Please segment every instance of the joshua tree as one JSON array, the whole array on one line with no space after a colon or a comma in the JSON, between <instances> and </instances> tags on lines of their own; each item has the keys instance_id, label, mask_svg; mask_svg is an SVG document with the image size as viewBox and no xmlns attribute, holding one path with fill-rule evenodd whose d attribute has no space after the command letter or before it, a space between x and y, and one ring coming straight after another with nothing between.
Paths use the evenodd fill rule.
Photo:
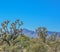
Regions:
<instances>
[{"instance_id":1,"label":"joshua tree","mask_svg":"<svg viewBox=\"0 0 60 52\"><path fill-rule=\"evenodd\" d=\"M4 31L4 33L8 33L8 27L9 21L7 20L2 23L1 24L2 27Z\"/></svg>"},{"instance_id":2,"label":"joshua tree","mask_svg":"<svg viewBox=\"0 0 60 52\"><path fill-rule=\"evenodd\" d=\"M13 23L11 25L11 31L12 29L15 34L16 36L16 34L21 35L22 34L22 30L21 27L23 24L23 22L18 20L18 19Z\"/></svg>"},{"instance_id":3,"label":"joshua tree","mask_svg":"<svg viewBox=\"0 0 60 52\"><path fill-rule=\"evenodd\" d=\"M21 21L17 20L11 24L11 26L10 26L10 32L8 31L9 28L8 28L9 20L6 20L6 21L2 22L1 26L2 26L2 29L0 31L1 31L0 34L2 33L3 36L2 37L3 42L5 41L5 42L7 42L7 43L10 46L11 44L10 40L12 40L13 39L13 42L18 37L19 34L22 35L22 29L20 28L23 24ZM15 45L16 41L13 43ZM18 28L17 28L17 25L18 25ZM17 42L19 42L18 40ZM11 34L9 35L9 34ZM3 33L2 32L3 32ZM8 32L9 32L9 33ZM8 34L7 33L8 33ZM8 39L7 39L8 38Z\"/></svg>"},{"instance_id":4,"label":"joshua tree","mask_svg":"<svg viewBox=\"0 0 60 52\"><path fill-rule=\"evenodd\" d=\"M40 37L43 41L45 44L47 35L47 29L44 27L39 27L36 31L38 35L38 37Z\"/></svg>"}]
</instances>

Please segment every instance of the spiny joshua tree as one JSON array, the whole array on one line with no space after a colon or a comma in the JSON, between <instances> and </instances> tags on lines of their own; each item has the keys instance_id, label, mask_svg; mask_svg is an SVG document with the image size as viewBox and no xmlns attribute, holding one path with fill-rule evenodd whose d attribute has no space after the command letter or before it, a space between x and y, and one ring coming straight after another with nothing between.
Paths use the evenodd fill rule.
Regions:
<instances>
[{"instance_id":1,"label":"spiny joshua tree","mask_svg":"<svg viewBox=\"0 0 60 52\"><path fill-rule=\"evenodd\" d=\"M3 31L3 33L2 34L3 36L2 36L3 42L5 41L5 42L7 42L7 43L10 46L11 44L10 40L14 40L12 41L13 45L15 45L15 43L19 42L19 41L15 41L18 36L18 35L22 35L22 29L20 28L23 25L23 22L19 21L18 19L14 22L11 24L11 26L10 26L10 31L8 31L9 28L8 28L9 20L6 20L6 21L2 22L1 26L2 26L1 32ZM18 29L17 26L18 26ZM8 32L9 32L9 33ZM1 34L1 33L0 34ZM8 33L8 34L7 34Z\"/></svg>"},{"instance_id":2,"label":"spiny joshua tree","mask_svg":"<svg viewBox=\"0 0 60 52\"><path fill-rule=\"evenodd\" d=\"M18 19L13 23L11 24L11 28L15 34L16 36L16 34L21 35L22 31L21 27L23 24L23 22L18 20ZM17 27L18 27L18 28L17 29Z\"/></svg>"},{"instance_id":3,"label":"spiny joshua tree","mask_svg":"<svg viewBox=\"0 0 60 52\"><path fill-rule=\"evenodd\" d=\"M2 28L0 28L0 40L2 40L2 41L0 41L0 42L2 42L3 45L8 45L6 46L7 49L7 46L9 47L9 49L11 49L10 47L12 47L13 49L12 52L14 51L14 49L18 49L19 48L20 49L20 46L17 45L20 43L20 39L17 38L20 37L20 35L22 36L23 35L22 32L23 30L21 29L21 26L23 25L23 22L18 20L18 19L15 21L11 23L11 25L10 28L9 28L8 24L9 24L9 20L7 20L1 23ZM22 48L22 45L21 45L21 48ZM1 46L1 43L0 43ZM8 30L8 29L10 29ZM4 52L6 52L4 51ZM5 48L4 48L5 49ZM16 50L17 51L17 50Z\"/></svg>"},{"instance_id":4,"label":"spiny joshua tree","mask_svg":"<svg viewBox=\"0 0 60 52\"><path fill-rule=\"evenodd\" d=\"M36 31L38 35L38 37L39 37L43 40L44 44L46 41L47 33L47 29L44 27L39 27L39 29L38 27Z\"/></svg>"},{"instance_id":5,"label":"spiny joshua tree","mask_svg":"<svg viewBox=\"0 0 60 52\"><path fill-rule=\"evenodd\" d=\"M4 31L4 33L7 33L8 32L8 28L9 20L7 20L2 23L1 24L2 27Z\"/></svg>"}]
</instances>

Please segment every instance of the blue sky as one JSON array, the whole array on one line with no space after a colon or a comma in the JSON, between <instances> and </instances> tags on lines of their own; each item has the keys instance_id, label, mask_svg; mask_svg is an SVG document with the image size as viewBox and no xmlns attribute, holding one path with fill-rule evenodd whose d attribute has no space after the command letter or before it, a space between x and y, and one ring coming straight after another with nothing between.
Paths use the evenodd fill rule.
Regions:
<instances>
[{"instance_id":1,"label":"blue sky","mask_svg":"<svg viewBox=\"0 0 60 52\"><path fill-rule=\"evenodd\" d=\"M42 26L46 27L49 31L56 31L60 32L60 0L0 0L0 23L5 20L9 19L10 21L14 21L15 19L19 19L23 21L24 23L23 28L26 28L31 30L35 30L37 27Z\"/></svg>"}]
</instances>

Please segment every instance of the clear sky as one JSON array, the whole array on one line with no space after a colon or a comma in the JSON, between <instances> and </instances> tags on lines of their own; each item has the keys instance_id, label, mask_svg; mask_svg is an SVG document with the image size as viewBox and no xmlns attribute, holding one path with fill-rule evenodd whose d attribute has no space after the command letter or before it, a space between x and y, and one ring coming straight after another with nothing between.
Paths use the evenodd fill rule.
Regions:
<instances>
[{"instance_id":1,"label":"clear sky","mask_svg":"<svg viewBox=\"0 0 60 52\"><path fill-rule=\"evenodd\" d=\"M26 29L34 30L38 27L40 26L44 26L50 31L56 31L60 32L60 0L0 0L0 23L5 20L10 19L8 20L14 21L16 19L21 19L24 23L23 28L28 28Z\"/></svg>"}]
</instances>

